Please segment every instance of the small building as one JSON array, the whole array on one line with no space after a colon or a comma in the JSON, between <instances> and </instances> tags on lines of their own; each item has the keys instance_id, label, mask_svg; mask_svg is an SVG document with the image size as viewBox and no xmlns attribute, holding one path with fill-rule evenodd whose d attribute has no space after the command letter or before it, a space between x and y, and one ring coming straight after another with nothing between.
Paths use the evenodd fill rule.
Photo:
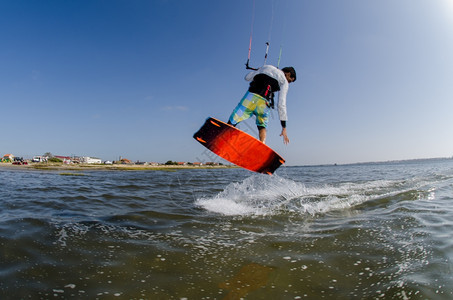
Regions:
<instances>
[{"instance_id":1,"label":"small building","mask_svg":"<svg viewBox=\"0 0 453 300\"><path fill-rule=\"evenodd\" d=\"M54 157L59 159L65 164L71 164L72 162L72 161L71 157L65 156L54 156Z\"/></svg>"},{"instance_id":2,"label":"small building","mask_svg":"<svg viewBox=\"0 0 453 300\"><path fill-rule=\"evenodd\" d=\"M196 166L202 166L202 163L200 162L194 162L193 165Z\"/></svg>"},{"instance_id":3,"label":"small building","mask_svg":"<svg viewBox=\"0 0 453 300\"><path fill-rule=\"evenodd\" d=\"M99 158L91 157L80 157L80 161L81 163L92 164L101 164L102 162L103 161Z\"/></svg>"},{"instance_id":4,"label":"small building","mask_svg":"<svg viewBox=\"0 0 453 300\"><path fill-rule=\"evenodd\" d=\"M120 163L123 164L132 164L134 163L130 160L125 158L121 158Z\"/></svg>"},{"instance_id":5,"label":"small building","mask_svg":"<svg viewBox=\"0 0 453 300\"><path fill-rule=\"evenodd\" d=\"M81 163L81 158L77 156L73 156L71 160L73 164L74 163L77 164Z\"/></svg>"},{"instance_id":6,"label":"small building","mask_svg":"<svg viewBox=\"0 0 453 300\"><path fill-rule=\"evenodd\" d=\"M3 162L12 162L14 159L14 155L10 154L5 154L2 159Z\"/></svg>"}]
</instances>

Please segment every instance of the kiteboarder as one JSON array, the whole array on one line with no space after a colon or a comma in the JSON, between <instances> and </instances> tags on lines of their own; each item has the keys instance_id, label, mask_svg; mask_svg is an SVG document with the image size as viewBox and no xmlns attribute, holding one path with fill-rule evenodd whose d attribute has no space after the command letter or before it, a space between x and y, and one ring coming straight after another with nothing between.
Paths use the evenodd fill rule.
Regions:
<instances>
[{"instance_id":1,"label":"kiteboarder","mask_svg":"<svg viewBox=\"0 0 453 300\"><path fill-rule=\"evenodd\" d=\"M277 107L282 128L281 134L284 144L288 144L289 140L286 127L287 118L286 99L289 83L296 81L296 73L294 67L287 67L279 69L271 65L264 65L257 70L252 71L245 76L245 80L251 81L249 88L239 103L233 111L229 119L228 123L235 126L240 122L249 118L254 114L256 118L256 124L258 128L260 141L265 144L267 132L266 130L269 118L270 109L274 107L274 92L279 92Z\"/></svg>"}]
</instances>

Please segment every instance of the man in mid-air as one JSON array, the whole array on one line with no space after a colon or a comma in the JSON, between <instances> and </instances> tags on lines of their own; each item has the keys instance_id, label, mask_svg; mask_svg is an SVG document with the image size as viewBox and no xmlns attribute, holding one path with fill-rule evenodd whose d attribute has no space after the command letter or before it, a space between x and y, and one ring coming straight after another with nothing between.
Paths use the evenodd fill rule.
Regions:
<instances>
[{"instance_id":1,"label":"man in mid-air","mask_svg":"<svg viewBox=\"0 0 453 300\"><path fill-rule=\"evenodd\" d=\"M245 77L246 80L251 82L248 90L237 106L233 111L229 119L228 123L235 126L240 122L250 118L252 114L256 116L256 124L258 128L260 141L265 143L267 133L266 129L269 119L270 109L274 107L274 92L279 92L278 103L277 107L282 128L281 134L284 144L288 144L289 140L286 127L287 118L286 99L289 83L296 81L296 73L294 67L286 67L281 70L271 65L265 65L260 68L247 74Z\"/></svg>"}]
</instances>

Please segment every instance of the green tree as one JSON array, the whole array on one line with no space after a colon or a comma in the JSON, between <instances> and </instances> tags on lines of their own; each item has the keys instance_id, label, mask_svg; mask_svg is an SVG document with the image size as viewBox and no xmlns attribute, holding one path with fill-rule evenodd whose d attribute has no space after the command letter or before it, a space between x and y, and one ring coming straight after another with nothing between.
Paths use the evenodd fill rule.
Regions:
<instances>
[{"instance_id":1,"label":"green tree","mask_svg":"<svg viewBox=\"0 0 453 300\"><path fill-rule=\"evenodd\" d=\"M64 162L60 159L55 157L50 157L48 160L48 162L59 163Z\"/></svg>"}]
</instances>

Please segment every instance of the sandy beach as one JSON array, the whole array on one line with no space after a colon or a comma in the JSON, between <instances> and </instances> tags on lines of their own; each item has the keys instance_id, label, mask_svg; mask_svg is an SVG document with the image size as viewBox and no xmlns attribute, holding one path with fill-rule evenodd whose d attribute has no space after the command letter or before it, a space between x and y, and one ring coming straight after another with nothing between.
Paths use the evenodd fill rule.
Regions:
<instances>
[{"instance_id":1,"label":"sandy beach","mask_svg":"<svg viewBox=\"0 0 453 300\"><path fill-rule=\"evenodd\" d=\"M45 170L79 171L86 170L110 170L115 171L119 170L130 171L157 170L165 170L172 171L170 170L193 169L207 169L230 168L237 168L236 166L230 165L204 165L200 166L188 165L142 165L114 164L110 165L100 164L74 164L52 163L30 163L26 165L15 165L11 163L0 163L0 168L16 169Z\"/></svg>"}]
</instances>

